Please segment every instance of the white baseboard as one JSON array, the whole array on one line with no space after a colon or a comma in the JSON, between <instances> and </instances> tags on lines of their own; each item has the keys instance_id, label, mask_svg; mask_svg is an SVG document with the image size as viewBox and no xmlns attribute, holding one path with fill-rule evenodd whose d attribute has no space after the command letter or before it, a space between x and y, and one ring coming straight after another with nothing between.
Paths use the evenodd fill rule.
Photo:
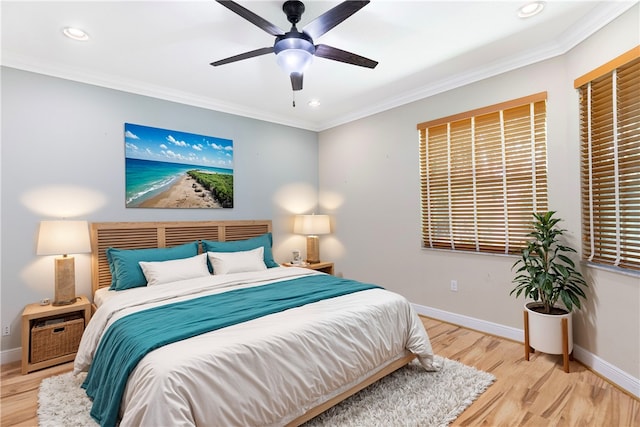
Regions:
<instances>
[{"instance_id":1,"label":"white baseboard","mask_svg":"<svg viewBox=\"0 0 640 427\"><path fill-rule=\"evenodd\" d=\"M503 325L474 318L467 316L449 312L435 308L413 304L413 306L417 313L422 315L476 330L520 342L524 342L524 332L520 329L509 327Z\"/></svg>"},{"instance_id":2,"label":"white baseboard","mask_svg":"<svg viewBox=\"0 0 640 427\"><path fill-rule=\"evenodd\" d=\"M510 327L490 322L430 307L413 304L415 311L419 314L493 335L524 343L524 330ZM617 386L634 396L640 399L640 379L636 378L592 353L579 346L574 344L574 348L573 357L589 368Z\"/></svg>"},{"instance_id":3,"label":"white baseboard","mask_svg":"<svg viewBox=\"0 0 640 427\"><path fill-rule=\"evenodd\" d=\"M607 362L596 355L588 351L581 347L574 344L574 358L578 360L586 366L603 377L625 390L637 398L640 398L640 380L615 366Z\"/></svg>"},{"instance_id":4,"label":"white baseboard","mask_svg":"<svg viewBox=\"0 0 640 427\"><path fill-rule=\"evenodd\" d=\"M0 364L4 364L13 362L18 361L20 361L22 356L22 351L21 347L17 347L19 348L8 349L10 350L5 350L0 352Z\"/></svg>"}]
</instances>

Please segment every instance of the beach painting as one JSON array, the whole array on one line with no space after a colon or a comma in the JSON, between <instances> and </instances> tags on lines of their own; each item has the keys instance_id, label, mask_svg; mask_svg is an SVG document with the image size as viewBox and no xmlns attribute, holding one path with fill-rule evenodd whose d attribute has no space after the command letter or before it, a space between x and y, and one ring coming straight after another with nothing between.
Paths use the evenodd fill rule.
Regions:
<instances>
[{"instance_id":1,"label":"beach painting","mask_svg":"<svg viewBox=\"0 0 640 427\"><path fill-rule=\"evenodd\" d=\"M126 208L233 208L233 140L125 123L125 144Z\"/></svg>"}]
</instances>

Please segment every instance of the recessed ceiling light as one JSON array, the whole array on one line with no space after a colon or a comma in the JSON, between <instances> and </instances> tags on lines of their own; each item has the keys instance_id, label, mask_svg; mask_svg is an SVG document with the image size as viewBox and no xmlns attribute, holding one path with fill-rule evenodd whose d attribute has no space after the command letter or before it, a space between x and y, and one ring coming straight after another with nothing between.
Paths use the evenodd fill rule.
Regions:
<instances>
[{"instance_id":1,"label":"recessed ceiling light","mask_svg":"<svg viewBox=\"0 0 640 427\"><path fill-rule=\"evenodd\" d=\"M87 41L89 38L88 34L83 30L78 28L70 27L65 27L63 30L63 34L68 37L74 40L81 41Z\"/></svg>"},{"instance_id":2,"label":"recessed ceiling light","mask_svg":"<svg viewBox=\"0 0 640 427\"><path fill-rule=\"evenodd\" d=\"M308 103L309 106L314 108L319 106L320 105L320 101L317 99L311 99Z\"/></svg>"},{"instance_id":3,"label":"recessed ceiling light","mask_svg":"<svg viewBox=\"0 0 640 427\"><path fill-rule=\"evenodd\" d=\"M545 5L545 1L533 1L535 2L530 2L524 5L519 8L517 13L518 17L523 18L528 18L536 15L540 13L544 9Z\"/></svg>"}]
</instances>

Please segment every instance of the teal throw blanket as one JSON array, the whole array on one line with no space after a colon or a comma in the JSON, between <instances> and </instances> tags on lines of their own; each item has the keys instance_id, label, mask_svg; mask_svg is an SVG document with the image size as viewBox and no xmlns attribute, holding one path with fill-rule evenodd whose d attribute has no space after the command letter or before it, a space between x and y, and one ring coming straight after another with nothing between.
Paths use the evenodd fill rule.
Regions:
<instances>
[{"instance_id":1,"label":"teal throw blanket","mask_svg":"<svg viewBox=\"0 0 640 427\"><path fill-rule=\"evenodd\" d=\"M322 300L374 288L379 286L336 277L335 276L308 276L250 288L240 289L152 308L123 317L110 326L100 341L86 379L82 386L93 401L91 416L102 426L115 426L118 420L120 404L129 375L145 355L151 351L165 345L239 323Z\"/></svg>"}]
</instances>

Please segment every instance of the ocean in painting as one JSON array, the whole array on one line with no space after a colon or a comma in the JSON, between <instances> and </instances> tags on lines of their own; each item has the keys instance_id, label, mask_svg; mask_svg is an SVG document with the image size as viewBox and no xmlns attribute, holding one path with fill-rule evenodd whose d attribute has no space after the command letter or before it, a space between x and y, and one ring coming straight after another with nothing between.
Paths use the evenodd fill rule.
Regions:
<instances>
[{"instance_id":1,"label":"ocean in painting","mask_svg":"<svg viewBox=\"0 0 640 427\"><path fill-rule=\"evenodd\" d=\"M199 170L207 172L233 175L233 170L221 168L156 161L145 160L130 158L125 158L126 170L126 207L135 207L144 201L166 190L180 177L190 170Z\"/></svg>"}]
</instances>

